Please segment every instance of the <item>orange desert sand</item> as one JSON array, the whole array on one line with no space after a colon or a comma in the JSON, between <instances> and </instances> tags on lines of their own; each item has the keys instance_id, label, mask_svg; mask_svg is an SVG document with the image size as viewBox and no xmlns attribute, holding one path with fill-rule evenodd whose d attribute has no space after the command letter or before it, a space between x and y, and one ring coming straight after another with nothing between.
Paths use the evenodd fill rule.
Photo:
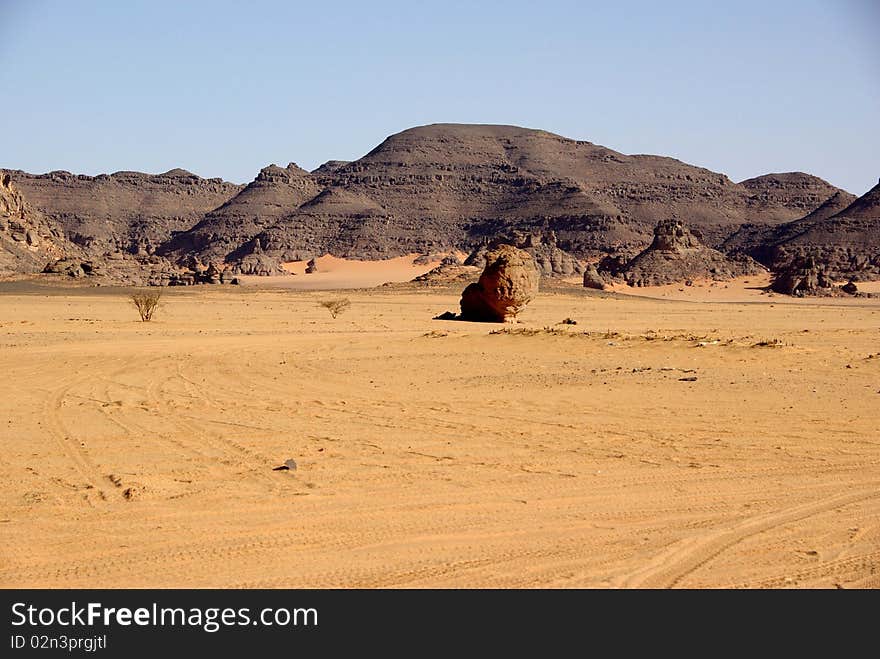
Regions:
<instances>
[{"instance_id":1,"label":"orange desert sand","mask_svg":"<svg viewBox=\"0 0 880 659\"><path fill-rule=\"evenodd\" d=\"M341 292L294 290L324 280L373 286L381 268L398 268L402 279L419 273L407 262L357 267L324 261L325 273L246 282L246 286L167 289L154 322L140 323L124 290L0 286L0 367L3 371L0 488L0 587L879 587L880 581L880 300L768 298L753 281L635 290L628 296L549 286L526 310L516 326L431 320L433 315L456 308L461 287L437 290L401 286ZM317 301L345 295L351 308L334 320ZM291 458L297 470L272 471ZM570 316L578 325L555 325Z\"/></svg>"}]
</instances>

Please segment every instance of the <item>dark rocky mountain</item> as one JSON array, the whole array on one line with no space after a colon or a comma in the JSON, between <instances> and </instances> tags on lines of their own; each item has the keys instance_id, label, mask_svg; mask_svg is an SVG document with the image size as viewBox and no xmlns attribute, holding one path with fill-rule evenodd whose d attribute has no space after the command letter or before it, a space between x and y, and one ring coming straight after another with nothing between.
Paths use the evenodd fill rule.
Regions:
<instances>
[{"instance_id":1,"label":"dark rocky mountain","mask_svg":"<svg viewBox=\"0 0 880 659\"><path fill-rule=\"evenodd\" d=\"M556 234L556 247L581 258L622 251L637 251L650 243L655 223L670 217L685 217L709 245L718 245L744 223L772 225L793 220L812 210L839 190L815 177L800 173L767 175L737 185L721 174L660 156L625 155L589 142L572 140L543 131L507 126L439 124L410 129L390 137L364 157L351 163L330 162L318 168L307 180L319 190L314 198L300 201L292 195L286 207L256 223L235 223L234 227L201 224L159 250L179 260L184 253L206 260L221 258L229 265L243 265L256 258L263 265L327 252L351 258L381 258L413 252L438 253L456 249L468 252L509 230ZM218 217L212 212L205 222Z\"/></svg>"},{"instance_id":2,"label":"dark rocky mountain","mask_svg":"<svg viewBox=\"0 0 880 659\"><path fill-rule=\"evenodd\" d=\"M753 205L758 206L771 214L780 206L800 217L810 212L840 190L823 179L801 172L791 172L789 173L772 173L741 181L740 184L751 192L750 200Z\"/></svg>"},{"instance_id":3,"label":"dark rocky mountain","mask_svg":"<svg viewBox=\"0 0 880 659\"><path fill-rule=\"evenodd\" d=\"M179 262L190 261L192 256L205 263L213 261L222 262L230 254L238 251L258 234L308 201L313 200L321 191L321 187L310 173L291 163L285 168L271 165L262 169L255 180L217 208L212 209L188 231L177 234L157 250L160 255L167 256Z\"/></svg>"},{"instance_id":4,"label":"dark rocky mountain","mask_svg":"<svg viewBox=\"0 0 880 659\"><path fill-rule=\"evenodd\" d=\"M130 278L140 263L148 267L147 281L164 281L174 266L199 271L210 265L237 273L273 274L286 261L307 259L324 254L368 260L418 252L425 255L474 250L506 240L529 251L545 274L580 274L586 260L597 260L622 267L651 242L657 222L681 217L707 247L720 247L731 254L753 255L768 263L826 245L820 257L836 260L840 272L860 269L870 276L874 252L857 244L862 238L875 245L871 213L850 205L854 197L816 177L799 172L764 175L735 184L724 175L662 156L626 155L589 142L572 140L544 131L509 126L438 124L410 129L391 136L365 156L353 162L329 161L310 173L294 165L265 167L250 185L241 186L175 169L157 176L128 171L93 177L60 172L38 175L10 171L11 179L31 201L33 210L63 239L76 244L88 258L102 258Z\"/></svg>"},{"instance_id":5,"label":"dark rocky mountain","mask_svg":"<svg viewBox=\"0 0 880 659\"><path fill-rule=\"evenodd\" d=\"M875 279L880 277L880 182L875 187L843 209L830 217L822 218L820 214L812 219L804 218L798 225L796 234L782 241L773 249L772 260L775 269L783 267L797 258L802 259L808 256L821 265L829 276L836 279Z\"/></svg>"},{"instance_id":6,"label":"dark rocky mountain","mask_svg":"<svg viewBox=\"0 0 880 659\"><path fill-rule=\"evenodd\" d=\"M10 170L11 180L22 192L33 208L58 225L66 238L80 246L89 254L102 255L109 253L147 254L171 237L173 232L187 230L203 218L205 213L221 205L239 192L242 187L219 179L203 179L182 169L175 169L155 176L138 172L120 172L95 176L75 175L61 170L39 175Z\"/></svg>"},{"instance_id":7,"label":"dark rocky mountain","mask_svg":"<svg viewBox=\"0 0 880 659\"><path fill-rule=\"evenodd\" d=\"M746 225L725 241L723 248L726 252L748 254L774 270L781 271L809 261L816 263L829 278L875 278L880 275L880 183L859 199L843 191L837 192L814 210L798 220L773 227Z\"/></svg>"},{"instance_id":8,"label":"dark rocky mountain","mask_svg":"<svg viewBox=\"0 0 880 659\"><path fill-rule=\"evenodd\" d=\"M829 218L849 206L857 197L845 191L838 190L807 215L795 221L778 225L745 224L738 231L725 240L720 249L730 254L746 254L769 266L773 266L773 254L778 245L796 236L814 224Z\"/></svg>"}]
</instances>

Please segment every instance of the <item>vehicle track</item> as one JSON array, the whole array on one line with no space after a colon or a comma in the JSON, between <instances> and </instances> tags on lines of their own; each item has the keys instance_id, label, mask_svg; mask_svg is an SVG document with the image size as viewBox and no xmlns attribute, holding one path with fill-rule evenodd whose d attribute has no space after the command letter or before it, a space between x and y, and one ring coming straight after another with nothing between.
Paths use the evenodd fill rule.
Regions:
<instances>
[{"instance_id":1,"label":"vehicle track","mask_svg":"<svg viewBox=\"0 0 880 659\"><path fill-rule=\"evenodd\" d=\"M746 519L733 527L679 541L665 551L649 560L646 566L615 581L615 585L626 588L644 587L653 588L672 588L678 586L691 574L716 558L731 547L748 537L762 533L784 524L802 520L825 511L880 496L876 483L871 489L837 495L820 500L797 505L783 510Z\"/></svg>"}]
</instances>

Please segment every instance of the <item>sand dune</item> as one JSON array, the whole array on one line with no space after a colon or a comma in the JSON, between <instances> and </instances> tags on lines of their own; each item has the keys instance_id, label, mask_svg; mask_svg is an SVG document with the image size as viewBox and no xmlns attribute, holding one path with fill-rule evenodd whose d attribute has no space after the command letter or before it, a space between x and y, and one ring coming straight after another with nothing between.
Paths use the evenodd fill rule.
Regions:
<instances>
[{"instance_id":1,"label":"sand dune","mask_svg":"<svg viewBox=\"0 0 880 659\"><path fill-rule=\"evenodd\" d=\"M880 400L879 301L766 299L767 304L675 301L549 289L528 307L512 333L490 334L498 326L430 320L434 314L457 306L458 292L350 291L351 309L335 320L315 303L329 293L246 287L169 289L154 323L139 323L123 294L110 290L14 294L0 286L0 366L7 377L0 403L0 529L0 587L880 587L880 448L875 411ZM579 324L542 332L567 316ZM297 471L272 471L290 457Z\"/></svg>"}]
</instances>

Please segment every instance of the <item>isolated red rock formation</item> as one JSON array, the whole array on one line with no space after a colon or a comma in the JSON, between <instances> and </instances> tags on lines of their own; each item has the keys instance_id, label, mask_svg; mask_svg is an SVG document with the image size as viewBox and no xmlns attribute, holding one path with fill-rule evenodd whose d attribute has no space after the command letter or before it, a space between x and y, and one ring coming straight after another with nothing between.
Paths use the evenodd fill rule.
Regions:
<instances>
[{"instance_id":1,"label":"isolated red rock formation","mask_svg":"<svg viewBox=\"0 0 880 659\"><path fill-rule=\"evenodd\" d=\"M526 252L509 245L502 245L486 254L486 266L478 281L469 285L463 292L460 304L462 320L489 322L502 322L515 318L534 297L539 287L540 273L532 257Z\"/></svg>"}]
</instances>

